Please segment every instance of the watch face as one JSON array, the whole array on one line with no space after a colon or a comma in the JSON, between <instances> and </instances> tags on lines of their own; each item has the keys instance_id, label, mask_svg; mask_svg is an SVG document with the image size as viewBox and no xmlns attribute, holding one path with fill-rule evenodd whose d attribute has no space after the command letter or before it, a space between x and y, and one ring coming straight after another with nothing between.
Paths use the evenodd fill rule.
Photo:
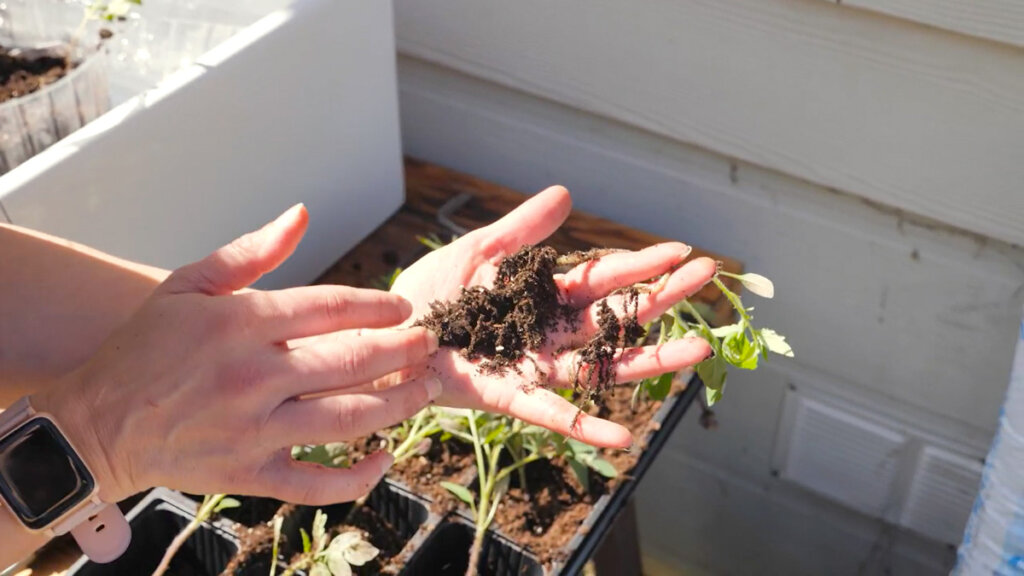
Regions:
<instances>
[{"instance_id":1,"label":"watch face","mask_svg":"<svg viewBox=\"0 0 1024 576\"><path fill-rule=\"evenodd\" d=\"M94 488L94 481L84 464L58 429L49 419L37 417L27 422L0 441L0 492L15 513L29 529L44 528L79 503L90 496Z\"/></svg>"}]
</instances>

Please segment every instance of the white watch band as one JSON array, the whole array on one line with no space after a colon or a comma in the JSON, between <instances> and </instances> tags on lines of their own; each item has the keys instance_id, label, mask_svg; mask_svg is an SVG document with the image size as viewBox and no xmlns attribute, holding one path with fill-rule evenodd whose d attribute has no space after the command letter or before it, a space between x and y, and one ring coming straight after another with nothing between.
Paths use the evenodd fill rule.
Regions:
<instances>
[{"instance_id":1,"label":"white watch band","mask_svg":"<svg viewBox=\"0 0 1024 576\"><path fill-rule=\"evenodd\" d=\"M79 505L43 531L50 537L70 532L82 550L91 560L102 563L113 561L125 551L130 543L131 531L128 523L116 504L108 504L100 501L95 489L89 499ZM46 416L60 430L59 424L47 415L38 414L33 408L28 396L22 398L0 413L0 439L36 415Z\"/></svg>"}]
</instances>

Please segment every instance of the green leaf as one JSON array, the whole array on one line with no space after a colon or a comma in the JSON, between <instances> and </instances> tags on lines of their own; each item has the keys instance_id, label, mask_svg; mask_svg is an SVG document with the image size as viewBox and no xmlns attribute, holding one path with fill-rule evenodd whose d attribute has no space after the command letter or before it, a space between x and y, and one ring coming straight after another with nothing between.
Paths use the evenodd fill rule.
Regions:
<instances>
[{"instance_id":1,"label":"green leaf","mask_svg":"<svg viewBox=\"0 0 1024 576\"><path fill-rule=\"evenodd\" d=\"M761 275L753 273L748 273L740 275L735 275L723 272L722 275L734 278L740 281L744 288L755 295L770 299L774 297L774 286L771 280Z\"/></svg>"},{"instance_id":2,"label":"green leaf","mask_svg":"<svg viewBox=\"0 0 1024 576\"><path fill-rule=\"evenodd\" d=\"M719 338L726 338L742 330L742 323L736 323L725 326L714 328L711 331L713 335Z\"/></svg>"},{"instance_id":3,"label":"green leaf","mask_svg":"<svg viewBox=\"0 0 1024 576\"><path fill-rule=\"evenodd\" d=\"M568 461L570 468L583 488L585 492L590 492L589 473L589 468L583 463L575 459L569 459Z\"/></svg>"},{"instance_id":4,"label":"green leaf","mask_svg":"<svg viewBox=\"0 0 1024 576\"><path fill-rule=\"evenodd\" d=\"M614 478L618 476L618 472L610 462L599 457L595 457L586 463L591 468L606 478Z\"/></svg>"},{"instance_id":5,"label":"green leaf","mask_svg":"<svg viewBox=\"0 0 1024 576\"><path fill-rule=\"evenodd\" d=\"M349 467L350 463L348 455L348 447L345 443L339 442L310 446L297 446L292 448L292 458L298 461L310 462L333 468L345 468Z\"/></svg>"},{"instance_id":6,"label":"green leaf","mask_svg":"<svg viewBox=\"0 0 1024 576\"><path fill-rule=\"evenodd\" d=\"M716 403L721 399L723 393L723 389L712 389L706 387L705 389L707 402L708 406L712 406Z\"/></svg>"},{"instance_id":7,"label":"green leaf","mask_svg":"<svg viewBox=\"0 0 1024 576\"><path fill-rule=\"evenodd\" d=\"M496 438L506 430L504 423L499 423L485 438L483 441L483 444L488 445L492 444Z\"/></svg>"},{"instance_id":8,"label":"green leaf","mask_svg":"<svg viewBox=\"0 0 1024 576\"><path fill-rule=\"evenodd\" d=\"M474 506L474 499L472 493L465 487L451 482L443 481L439 484L458 498L470 506Z\"/></svg>"},{"instance_id":9,"label":"green leaf","mask_svg":"<svg viewBox=\"0 0 1024 576\"><path fill-rule=\"evenodd\" d=\"M302 541L303 548L303 552L308 554L311 550L311 541L310 537L308 533L305 529L300 527L300 533Z\"/></svg>"},{"instance_id":10,"label":"green leaf","mask_svg":"<svg viewBox=\"0 0 1024 576\"><path fill-rule=\"evenodd\" d=\"M229 497L225 497L214 507L213 512L217 513L227 509L236 508L241 505L240 501L234 498Z\"/></svg>"},{"instance_id":11,"label":"green leaf","mask_svg":"<svg viewBox=\"0 0 1024 576\"><path fill-rule=\"evenodd\" d=\"M651 400L664 400L670 392L674 373L670 372L662 375L656 378L645 379L645 389Z\"/></svg>"},{"instance_id":12,"label":"green leaf","mask_svg":"<svg viewBox=\"0 0 1024 576\"><path fill-rule=\"evenodd\" d=\"M759 330L767 348L772 352L787 357L794 357L794 353L791 347L786 341L784 336L768 328Z\"/></svg>"},{"instance_id":13,"label":"green leaf","mask_svg":"<svg viewBox=\"0 0 1024 576\"><path fill-rule=\"evenodd\" d=\"M578 456L592 455L596 454L597 450L595 447L573 438L567 438L567 445L572 453Z\"/></svg>"},{"instance_id":14,"label":"green leaf","mask_svg":"<svg viewBox=\"0 0 1024 576\"><path fill-rule=\"evenodd\" d=\"M714 404L721 397L721 393L725 385L727 373L727 363L720 355L703 361L695 367L698 374L708 391L708 400L709 406ZM711 394L712 391L717 394Z\"/></svg>"},{"instance_id":15,"label":"green leaf","mask_svg":"<svg viewBox=\"0 0 1024 576\"><path fill-rule=\"evenodd\" d=\"M739 368L751 370L756 369L761 350L760 343L754 342L749 339L745 331L741 331L732 334L725 339L722 344L722 354L729 363Z\"/></svg>"}]
</instances>

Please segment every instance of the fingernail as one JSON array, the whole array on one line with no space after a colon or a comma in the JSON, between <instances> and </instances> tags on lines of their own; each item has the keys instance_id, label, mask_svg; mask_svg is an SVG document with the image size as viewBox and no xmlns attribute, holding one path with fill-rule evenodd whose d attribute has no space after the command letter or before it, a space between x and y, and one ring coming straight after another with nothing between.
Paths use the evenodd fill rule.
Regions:
<instances>
[{"instance_id":1,"label":"fingernail","mask_svg":"<svg viewBox=\"0 0 1024 576\"><path fill-rule=\"evenodd\" d=\"M425 383L426 391L427 389L428 399L432 401L441 395L443 387L441 381L434 377L428 377Z\"/></svg>"},{"instance_id":2,"label":"fingernail","mask_svg":"<svg viewBox=\"0 0 1024 576\"><path fill-rule=\"evenodd\" d=\"M439 339L436 333L428 329L427 334L427 354L433 354L439 347Z\"/></svg>"},{"instance_id":3,"label":"fingernail","mask_svg":"<svg viewBox=\"0 0 1024 576\"><path fill-rule=\"evenodd\" d=\"M682 262L688 258L692 252L692 246L684 245L684 250L680 253L678 257L678 261Z\"/></svg>"}]
</instances>

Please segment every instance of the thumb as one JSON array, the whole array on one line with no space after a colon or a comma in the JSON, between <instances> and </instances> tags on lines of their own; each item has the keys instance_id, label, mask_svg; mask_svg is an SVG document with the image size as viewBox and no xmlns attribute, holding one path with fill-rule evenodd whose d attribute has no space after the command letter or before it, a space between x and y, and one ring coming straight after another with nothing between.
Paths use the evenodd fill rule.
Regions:
<instances>
[{"instance_id":1,"label":"thumb","mask_svg":"<svg viewBox=\"0 0 1024 576\"><path fill-rule=\"evenodd\" d=\"M308 213L301 203L289 209L273 221L258 230L244 235L217 250L202 260L176 269L157 289L158 293L169 294L198 292L213 295L225 295L249 286L265 274L275 269L292 254L306 231L308 223Z\"/></svg>"}]
</instances>

